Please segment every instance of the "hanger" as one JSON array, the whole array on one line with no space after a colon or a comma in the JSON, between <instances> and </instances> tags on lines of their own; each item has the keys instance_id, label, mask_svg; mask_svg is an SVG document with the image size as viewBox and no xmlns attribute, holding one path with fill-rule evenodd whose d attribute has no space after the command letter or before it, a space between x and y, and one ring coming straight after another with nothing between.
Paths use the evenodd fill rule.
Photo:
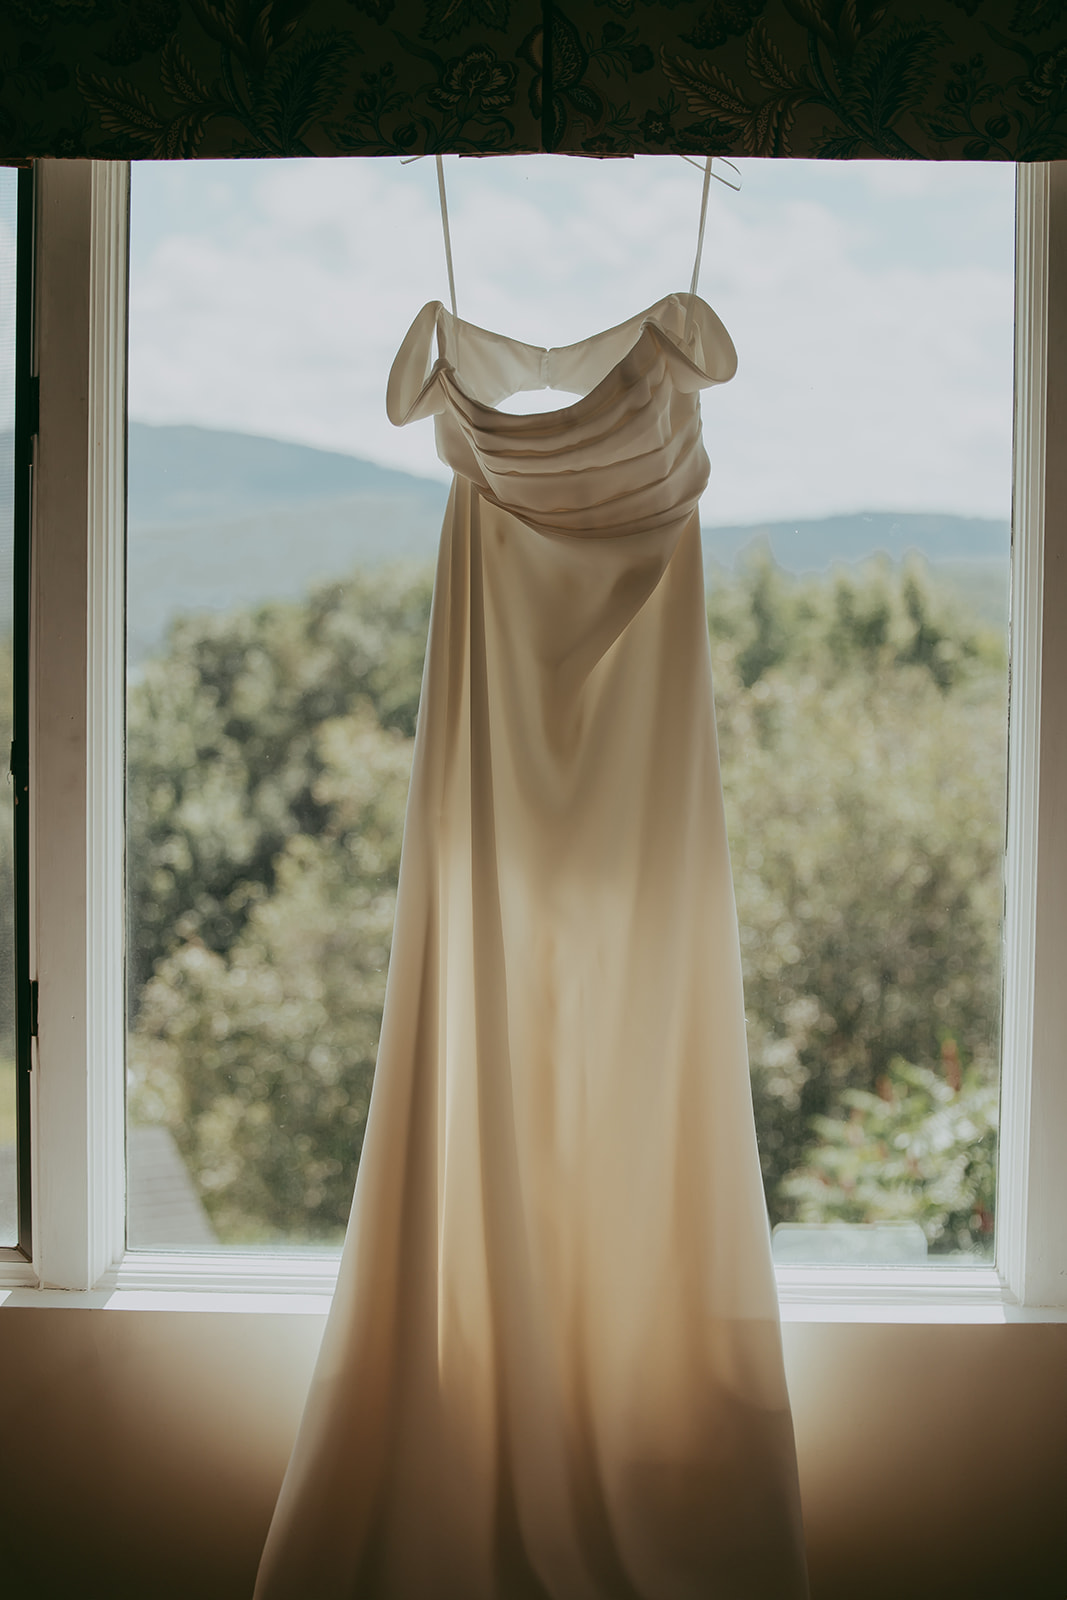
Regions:
<instances>
[{"instance_id":1,"label":"hanger","mask_svg":"<svg viewBox=\"0 0 1067 1600\"><path fill-rule=\"evenodd\" d=\"M683 341L687 346L691 341L696 297L703 249L710 184L712 176L736 193L741 190L740 172L731 161L724 162L734 171L738 181L733 183L713 170L713 156L707 156L704 163L704 174L697 244L690 287L690 296L683 333ZM684 155L679 158L699 169L699 163Z\"/></svg>"},{"instance_id":2,"label":"hanger","mask_svg":"<svg viewBox=\"0 0 1067 1600\"><path fill-rule=\"evenodd\" d=\"M740 172L734 163L723 157L717 158L731 170L738 181L734 182L713 170L714 157L708 155L702 164L685 154L678 158L700 170L702 166L704 176L696 252L690 287L690 299L683 335L684 342L689 344L692 334L692 323L704 241L710 184L712 177L734 192L740 192L742 185ZM452 316L458 320L454 270L444 175L443 156L438 152L435 160ZM407 165L425 158L420 155L402 158L401 165Z\"/></svg>"}]
</instances>

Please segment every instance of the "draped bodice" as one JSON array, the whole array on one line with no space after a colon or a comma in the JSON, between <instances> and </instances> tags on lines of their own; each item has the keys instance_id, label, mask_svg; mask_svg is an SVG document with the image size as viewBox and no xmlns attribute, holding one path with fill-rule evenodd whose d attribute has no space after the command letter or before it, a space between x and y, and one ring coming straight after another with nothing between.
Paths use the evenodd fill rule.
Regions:
<instances>
[{"instance_id":1,"label":"draped bodice","mask_svg":"<svg viewBox=\"0 0 1067 1600\"><path fill-rule=\"evenodd\" d=\"M392 367L387 392L387 414L396 425L433 415L440 458L486 497L540 532L565 537L604 537L648 532L678 524L692 513L707 482L710 469L701 436L699 391L732 378L738 361L731 339L717 316L700 298L677 292L622 324L572 345L547 349L501 336L454 317L439 301L427 304L413 322ZM572 404L542 413L516 415L495 409L503 399L519 392L554 388L582 396Z\"/></svg>"}]
</instances>

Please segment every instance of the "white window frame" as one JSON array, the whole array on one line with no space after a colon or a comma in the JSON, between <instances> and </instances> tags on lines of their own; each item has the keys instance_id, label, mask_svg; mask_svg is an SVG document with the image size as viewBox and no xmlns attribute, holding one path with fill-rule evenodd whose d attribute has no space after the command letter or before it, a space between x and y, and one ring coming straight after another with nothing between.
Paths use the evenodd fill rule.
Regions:
<instances>
[{"instance_id":1,"label":"white window frame","mask_svg":"<svg viewBox=\"0 0 1067 1600\"><path fill-rule=\"evenodd\" d=\"M0 1290L32 1290L41 1303L120 1298L165 1306L188 1302L278 1308L321 1310L336 1278L336 1262L297 1256L126 1252L124 1147L124 536L128 163L48 160L37 164L36 355L41 397L35 459L31 686L32 950L40 997L32 1095L33 1260L0 1250ZM1067 161L1018 168L1012 632L1003 1075L995 1267L778 1268L783 1317L788 1320L1067 1320L1067 959L1067 541Z\"/></svg>"}]
</instances>

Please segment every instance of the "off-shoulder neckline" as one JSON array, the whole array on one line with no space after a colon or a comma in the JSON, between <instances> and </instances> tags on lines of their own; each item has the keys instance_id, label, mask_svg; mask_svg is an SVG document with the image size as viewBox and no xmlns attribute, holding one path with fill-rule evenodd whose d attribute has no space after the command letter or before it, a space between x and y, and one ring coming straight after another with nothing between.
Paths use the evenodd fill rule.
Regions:
<instances>
[{"instance_id":1,"label":"off-shoulder neckline","mask_svg":"<svg viewBox=\"0 0 1067 1600\"><path fill-rule=\"evenodd\" d=\"M588 403L634 352L648 328L655 328L682 362L701 379L700 388L729 381L736 370L737 358L731 337L716 312L700 297L681 290L664 296L632 317L564 346L538 346L455 316L439 299L422 306L403 341L390 376L386 407L391 420L398 424L412 418L429 389L444 374L462 398L488 416L524 429L555 419L566 419ZM509 346L539 360L544 368L550 361L621 336L632 327L633 335L614 361L589 388L568 405L535 412L509 412L480 398L464 381L457 362L440 353L442 325L451 332L453 345L464 333L498 346ZM427 339L438 338L439 351L409 405L401 408L396 405L394 376L420 325L424 327ZM713 373L695 359L694 353L665 322L664 315L672 304L686 314L692 300L695 332L698 319L708 327L726 358L721 371ZM540 392L537 386L520 386L507 393ZM546 382L543 389L552 390L552 385Z\"/></svg>"}]
</instances>

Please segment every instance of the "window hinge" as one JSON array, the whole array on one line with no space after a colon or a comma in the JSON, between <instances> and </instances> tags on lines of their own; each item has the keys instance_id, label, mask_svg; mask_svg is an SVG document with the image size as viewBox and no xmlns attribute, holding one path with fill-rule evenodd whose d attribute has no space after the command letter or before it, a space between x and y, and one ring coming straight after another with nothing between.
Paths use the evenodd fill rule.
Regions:
<instances>
[{"instance_id":1,"label":"window hinge","mask_svg":"<svg viewBox=\"0 0 1067 1600\"><path fill-rule=\"evenodd\" d=\"M19 798L28 792L28 774L25 769L24 750L24 742L12 741L9 756L9 769L17 803Z\"/></svg>"},{"instance_id":2,"label":"window hinge","mask_svg":"<svg viewBox=\"0 0 1067 1600\"><path fill-rule=\"evenodd\" d=\"M34 1039L38 1038L39 985L38 979L31 979L29 985L29 1036Z\"/></svg>"},{"instance_id":3,"label":"window hinge","mask_svg":"<svg viewBox=\"0 0 1067 1600\"><path fill-rule=\"evenodd\" d=\"M27 375L23 384L16 387L16 418L17 464L29 467L33 461L33 441L39 433L40 409L40 381L38 375Z\"/></svg>"}]
</instances>

